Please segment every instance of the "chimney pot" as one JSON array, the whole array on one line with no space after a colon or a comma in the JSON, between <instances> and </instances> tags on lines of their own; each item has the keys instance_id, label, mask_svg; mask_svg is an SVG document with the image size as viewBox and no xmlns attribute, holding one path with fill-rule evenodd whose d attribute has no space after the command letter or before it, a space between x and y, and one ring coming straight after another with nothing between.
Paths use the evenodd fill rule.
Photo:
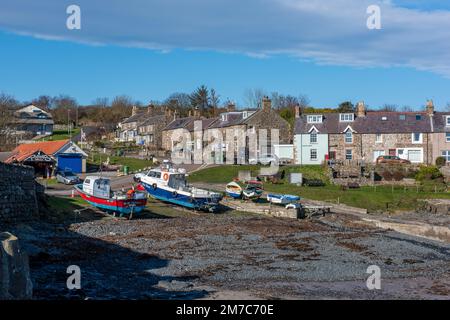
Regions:
<instances>
[{"instance_id":1,"label":"chimney pot","mask_svg":"<svg viewBox=\"0 0 450 320\"><path fill-rule=\"evenodd\" d=\"M295 118L299 118L300 116L300 107L298 103L295 107Z\"/></svg>"},{"instance_id":2,"label":"chimney pot","mask_svg":"<svg viewBox=\"0 0 450 320\"><path fill-rule=\"evenodd\" d=\"M433 100L428 100L427 103L426 107L426 111L428 115L433 115L434 113L434 105Z\"/></svg>"},{"instance_id":3,"label":"chimney pot","mask_svg":"<svg viewBox=\"0 0 450 320\"><path fill-rule=\"evenodd\" d=\"M262 101L262 109L265 111L270 111L271 107L271 101L269 97L265 96Z\"/></svg>"},{"instance_id":4,"label":"chimney pot","mask_svg":"<svg viewBox=\"0 0 450 320\"><path fill-rule=\"evenodd\" d=\"M364 101L361 101L357 103L357 108L356 113L357 111L357 117L365 117L366 115L366 107Z\"/></svg>"}]
</instances>

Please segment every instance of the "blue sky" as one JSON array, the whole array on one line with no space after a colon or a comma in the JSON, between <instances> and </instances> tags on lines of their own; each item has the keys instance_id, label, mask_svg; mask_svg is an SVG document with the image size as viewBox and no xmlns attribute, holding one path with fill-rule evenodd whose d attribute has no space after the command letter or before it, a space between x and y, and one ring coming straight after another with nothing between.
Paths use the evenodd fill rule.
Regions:
<instances>
[{"instance_id":1,"label":"blue sky","mask_svg":"<svg viewBox=\"0 0 450 320\"><path fill-rule=\"evenodd\" d=\"M187 0L146 1L140 0L97 2L87 1L41 0L38 5L33 0L20 0L12 2L0 1L0 91L15 95L19 100L29 100L39 95L69 94L85 105L97 98L125 94L144 102L164 99L172 92L190 92L202 84L215 88L221 96L221 100L232 99L243 105L245 89L260 88L269 93L275 91L285 94L307 94L313 105L323 107L334 106L345 100L363 100L373 108L388 103L419 108L430 98L441 110L450 100L450 4L446 1L391 0L387 1L341 0L269 0L227 1ZM367 5L378 3L382 10L382 30L369 30L365 27ZM70 4L79 4L82 14L82 30L67 30L65 9Z\"/></svg>"}]
</instances>

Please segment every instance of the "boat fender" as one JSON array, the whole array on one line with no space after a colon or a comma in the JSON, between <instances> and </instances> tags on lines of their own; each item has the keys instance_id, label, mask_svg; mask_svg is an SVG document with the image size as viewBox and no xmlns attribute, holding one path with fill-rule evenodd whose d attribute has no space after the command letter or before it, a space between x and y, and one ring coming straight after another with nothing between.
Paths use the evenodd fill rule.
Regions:
<instances>
[{"instance_id":1,"label":"boat fender","mask_svg":"<svg viewBox=\"0 0 450 320\"><path fill-rule=\"evenodd\" d=\"M163 176L163 178L166 182L169 178L169 177L168 173L164 173Z\"/></svg>"},{"instance_id":2,"label":"boat fender","mask_svg":"<svg viewBox=\"0 0 450 320\"><path fill-rule=\"evenodd\" d=\"M157 189L157 185L158 184L154 183L153 182L152 187L155 191Z\"/></svg>"},{"instance_id":3,"label":"boat fender","mask_svg":"<svg viewBox=\"0 0 450 320\"><path fill-rule=\"evenodd\" d=\"M177 191L173 191L172 193L173 197L177 197L178 194Z\"/></svg>"}]
</instances>

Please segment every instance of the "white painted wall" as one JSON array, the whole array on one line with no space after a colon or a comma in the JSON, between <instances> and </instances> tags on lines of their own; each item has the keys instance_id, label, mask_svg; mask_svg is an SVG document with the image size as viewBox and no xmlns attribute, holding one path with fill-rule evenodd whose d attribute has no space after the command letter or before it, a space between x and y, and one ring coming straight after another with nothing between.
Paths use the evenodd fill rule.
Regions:
<instances>
[{"instance_id":1,"label":"white painted wall","mask_svg":"<svg viewBox=\"0 0 450 320\"><path fill-rule=\"evenodd\" d=\"M288 145L284 144L286 145L274 145L274 153L278 158L289 159L294 159L294 145L290 144Z\"/></svg>"},{"instance_id":2,"label":"white painted wall","mask_svg":"<svg viewBox=\"0 0 450 320\"><path fill-rule=\"evenodd\" d=\"M317 143L310 143L310 134L298 134L294 136L295 158L295 163L301 165L320 165L324 160L325 162L325 157L328 153L328 135L317 133ZM317 150L317 160L311 160L311 149Z\"/></svg>"}]
</instances>

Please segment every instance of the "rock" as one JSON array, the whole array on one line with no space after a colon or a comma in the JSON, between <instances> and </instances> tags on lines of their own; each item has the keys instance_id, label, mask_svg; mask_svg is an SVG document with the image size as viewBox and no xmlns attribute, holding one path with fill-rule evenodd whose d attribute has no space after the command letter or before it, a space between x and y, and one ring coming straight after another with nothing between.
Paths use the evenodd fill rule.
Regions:
<instances>
[{"instance_id":1,"label":"rock","mask_svg":"<svg viewBox=\"0 0 450 320\"><path fill-rule=\"evenodd\" d=\"M25 252L21 250L18 238L8 232L0 233L0 299L32 299L32 283L30 278L30 274L28 257Z\"/></svg>"}]
</instances>

